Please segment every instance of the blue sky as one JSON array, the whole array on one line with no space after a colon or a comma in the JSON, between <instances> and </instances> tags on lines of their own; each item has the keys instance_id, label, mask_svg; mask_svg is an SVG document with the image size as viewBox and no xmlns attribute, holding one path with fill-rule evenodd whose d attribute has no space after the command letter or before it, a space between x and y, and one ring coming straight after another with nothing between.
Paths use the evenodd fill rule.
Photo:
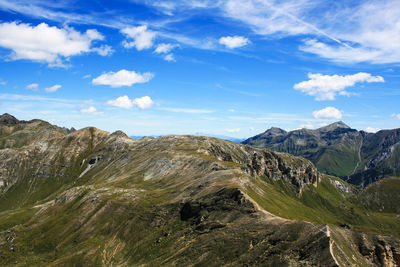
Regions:
<instances>
[{"instance_id":1,"label":"blue sky","mask_svg":"<svg viewBox=\"0 0 400 267\"><path fill-rule=\"evenodd\" d=\"M131 135L195 134L200 133L238 137L250 137L274 126L289 130L305 127L316 128L341 119L353 128L371 131L400 127L400 2L396 0L387 1L259 0L191 0L157 1L144 0L90 1L0 0L0 110L25 120L39 118L61 126L80 128L91 125L108 131L122 130Z\"/></svg>"}]
</instances>

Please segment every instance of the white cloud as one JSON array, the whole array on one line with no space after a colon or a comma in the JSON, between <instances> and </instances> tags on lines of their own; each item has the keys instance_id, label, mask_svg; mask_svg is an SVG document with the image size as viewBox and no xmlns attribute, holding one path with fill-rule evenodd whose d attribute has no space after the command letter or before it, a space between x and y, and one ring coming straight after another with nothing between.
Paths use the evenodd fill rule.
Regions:
<instances>
[{"instance_id":1,"label":"white cloud","mask_svg":"<svg viewBox=\"0 0 400 267\"><path fill-rule=\"evenodd\" d=\"M105 38L96 30L91 29L82 34L70 27L59 28L50 26L46 23L42 23L36 26L32 26L29 24L13 22L0 23L0 46L12 51L8 58L12 60L26 59L34 61L47 63L51 66L62 66L65 59L84 53L94 51L100 48L92 48L92 42L96 40L102 40Z\"/></svg>"},{"instance_id":2,"label":"white cloud","mask_svg":"<svg viewBox=\"0 0 400 267\"><path fill-rule=\"evenodd\" d=\"M111 46L107 45L101 45L100 47L92 48L92 51L94 51L98 53L99 55L103 56L107 56L112 55L115 51L113 50Z\"/></svg>"},{"instance_id":3,"label":"white cloud","mask_svg":"<svg viewBox=\"0 0 400 267\"><path fill-rule=\"evenodd\" d=\"M59 85L54 85L54 86L46 88L45 87L45 91L50 93L55 92L60 88L63 86Z\"/></svg>"},{"instance_id":4,"label":"white cloud","mask_svg":"<svg viewBox=\"0 0 400 267\"><path fill-rule=\"evenodd\" d=\"M80 113L87 114L94 114L98 113L97 109L95 107L91 106L88 108L84 109L80 109Z\"/></svg>"},{"instance_id":5,"label":"white cloud","mask_svg":"<svg viewBox=\"0 0 400 267\"><path fill-rule=\"evenodd\" d=\"M173 53L169 53L178 45L163 43L162 43L158 45L154 51L154 53L159 54L166 54L163 58L164 60L169 61L175 61L175 59Z\"/></svg>"},{"instance_id":6,"label":"white cloud","mask_svg":"<svg viewBox=\"0 0 400 267\"><path fill-rule=\"evenodd\" d=\"M226 129L225 131L231 133L236 133L240 132L241 129L239 128L234 128L230 129Z\"/></svg>"},{"instance_id":7,"label":"white cloud","mask_svg":"<svg viewBox=\"0 0 400 267\"><path fill-rule=\"evenodd\" d=\"M87 100L83 101L85 104L91 104L95 101L92 99Z\"/></svg>"},{"instance_id":8,"label":"white cloud","mask_svg":"<svg viewBox=\"0 0 400 267\"><path fill-rule=\"evenodd\" d=\"M136 98L132 100L126 95L124 95L114 100L110 100L106 102L106 105L129 109L135 106L136 106L140 109L147 109L151 107L154 103L152 99L148 96L145 96L140 98Z\"/></svg>"},{"instance_id":9,"label":"white cloud","mask_svg":"<svg viewBox=\"0 0 400 267\"><path fill-rule=\"evenodd\" d=\"M222 37L219 39L219 43L231 49L242 47L247 45L251 42L248 39L242 36L225 36L227 37Z\"/></svg>"},{"instance_id":10,"label":"white cloud","mask_svg":"<svg viewBox=\"0 0 400 267\"><path fill-rule=\"evenodd\" d=\"M391 117L395 118L400 119L400 113L398 114L392 114Z\"/></svg>"},{"instance_id":11,"label":"white cloud","mask_svg":"<svg viewBox=\"0 0 400 267\"><path fill-rule=\"evenodd\" d=\"M325 19L326 30L348 45L338 45L330 43L324 43L323 41L314 39L306 42L301 48L303 50L337 62L352 63L367 62L375 64L394 63L400 62L400 3L396 0L389 0L385 1L361 1L359 4L340 9L333 16L333 11L325 16L321 16L320 24L325 23L321 20Z\"/></svg>"},{"instance_id":12,"label":"white cloud","mask_svg":"<svg viewBox=\"0 0 400 267\"><path fill-rule=\"evenodd\" d=\"M174 55L172 54L167 54L164 58L164 60L171 62L171 61L175 61Z\"/></svg>"},{"instance_id":13,"label":"white cloud","mask_svg":"<svg viewBox=\"0 0 400 267\"><path fill-rule=\"evenodd\" d=\"M36 83L33 83L28 85L27 84L26 89L34 91L38 91L39 87L40 86Z\"/></svg>"},{"instance_id":14,"label":"white cloud","mask_svg":"<svg viewBox=\"0 0 400 267\"><path fill-rule=\"evenodd\" d=\"M342 112L334 107L327 107L323 109L316 111L313 112L313 117L316 119L324 119L328 120L335 119L341 119L342 117Z\"/></svg>"},{"instance_id":15,"label":"white cloud","mask_svg":"<svg viewBox=\"0 0 400 267\"><path fill-rule=\"evenodd\" d=\"M184 113L201 114L205 114L211 113L215 112L211 110L199 109L194 109L178 108L160 107L159 110L161 110L178 113Z\"/></svg>"},{"instance_id":16,"label":"white cloud","mask_svg":"<svg viewBox=\"0 0 400 267\"><path fill-rule=\"evenodd\" d=\"M300 49L334 61L349 63L365 62L372 63L400 63L400 5L398 0L336 1L334 6L323 0L287 0L283 1L271 0L267 1L255 0L130 0L141 4L145 4L173 17L159 20L146 21L159 30L159 34L187 45L203 49L219 49L202 39L197 39L178 33L171 27L171 22L177 23L187 20L189 14L193 14L198 9L216 16L222 16L231 20L235 20L239 27L246 26L255 33L270 38L280 38L288 36L304 36L313 39L313 43L304 43ZM67 1L56 1L0 0L0 9L21 14L39 19L53 20L62 23L66 21L78 24L100 25L112 28L123 29L136 22L133 18L128 18L117 13L109 12L102 13L94 12L83 14L61 11L68 10ZM135 46L128 39L125 44L129 46ZM318 45L325 45L321 49Z\"/></svg>"},{"instance_id":17,"label":"white cloud","mask_svg":"<svg viewBox=\"0 0 400 267\"><path fill-rule=\"evenodd\" d=\"M154 51L155 53L160 54L166 54L173 50L173 49L177 46L173 44L161 43L160 45L159 43Z\"/></svg>"},{"instance_id":18,"label":"white cloud","mask_svg":"<svg viewBox=\"0 0 400 267\"><path fill-rule=\"evenodd\" d=\"M370 83L375 82L384 82L383 77L379 76L371 76L371 74L361 72L356 74L352 75L341 76L336 74L331 76L329 75L315 74L309 73L308 76L310 80L301 82L294 85L294 88L308 95L315 96L316 100L334 100L337 94L343 95L347 95L352 94L344 90L346 89L344 88L353 86L357 83L362 82L366 82Z\"/></svg>"},{"instance_id":19,"label":"white cloud","mask_svg":"<svg viewBox=\"0 0 400 267\"><path fill-rule=\"evenodd\" d=\"M6 85L7 83L7 82L0 78L0 85Z\"/></svg>"},{"instance_id":20,"label":"white cloud","mask_svg":"<svg viewBox=\"0 0 400 267\"><path fill-rule=\"evenodd\" d=\"M154 74L148 72L141 74L134 71L130 71L123 69L117 72L112 72L105 73L92 80L92 84L97 85L108 85L112 87L132 86L133 84L140 83L145 83L151 80L154 76Z\"/></svg>"},{"instance_id":21,"label":"white cloud","mask_svg":"<svg viewBox=\"0 0 400 267\"><path fill-rule=\"evenodd\" d=\"M375 133L381 130L382 129L371 127L367 127L365 130L366 132Z\"/></svg>"},{"instance_id":22,"label":"white cloud","mask_svg":"<svg viewBox=\"0 0 400 267\"><path fill-rule=\"evenodd\" d=\"M85 75L81 78L86 79L87 79L91 77L91 74L86 74L88 75Z\"/></svg>"},{"instance_id":23,"label":"white cloud","mask_svg":"<svg viewBox=\"0 0 400 267\"><path fill-rule=\"evenodd\" d=\"M127 95L119 97L118 98L114 100L110 100L106 102L106 105L118 107L122 108L129 109L133 107L133 103L132 102Z\"/></svg>"},{"instance_id":24,"label":"white cloud","mask_svg":"<svg viewBox=\"0 0 400 267\"><path fill-rule=\"evenodd\" d=\"M126 48L130 48L134 47L138 50L148 49L152 47L153 45L153 41L156 36L156 33L152 31L148 30L146 25L141 25L143 26L133 27L128 27L121 30L121 33L125 34L128 39L133 39L131 40L125 40L122 45Z\"/></svg>"},{"instance_id":25,"label":"white cloud","mask_svg":"<svg viewBox=\"0 0 400 267\"><path fill-rule=\"evenodd\" d=\"M144 97L134 99L132 102L132 104L136 106L140 109L147 109L154 105L154 103L152 99L148 96L142 96Z\"/></svg>"}]
</instances>

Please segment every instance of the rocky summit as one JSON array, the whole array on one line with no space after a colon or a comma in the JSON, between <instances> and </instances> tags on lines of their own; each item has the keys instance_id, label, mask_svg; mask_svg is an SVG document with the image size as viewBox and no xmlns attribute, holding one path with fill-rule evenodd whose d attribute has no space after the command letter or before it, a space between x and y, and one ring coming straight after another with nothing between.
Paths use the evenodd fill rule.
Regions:
<instances>
[{"instance_id":1,"label":"rocky summit","mask_svg":"<svg viewBox=\"0 0 400 267\"><path fill-rule=\"evenodd\" d=\"M356 131L340 121L314 130L304 129L300 129L288 132L278 128L272 128L260 134L246 140L242 143L261 148L267 148L275 151L291 153L291 154L304 157L312 161L321 172L340 177L350 183L363 187L384 177L396 176L400 176L400 129L386 130L382 130L376 133L369 133L362 131Z\"/></svg>"},{"instance_id":2,"label":"rocky summit","mask_svg":"<svg viewBox=\"0 0 400 267\"><path fill-rule=\"evenodd\" d=\"M2 266L400 266L400 216L398 207L391 200L399 198L400 178L385 178L362 189L318 170L311 161L300 157L210 137L194 136L177 136L130 138L121 131L110 133L92 127L69 131L40 120L21 122L7 114L0 118L0 262ZM332 140L344 139L359 140L363 134L363 143L374 142L372 136L339 125L319 131L319 136L332 135ZM264 135L274 140L284 140L288 133L278 128ZM299 136L303 133L312 136L309 130L301 130L290 134ZM394 140L390 139L383 144L388 147Z\"/></svg>"}]
</instances>

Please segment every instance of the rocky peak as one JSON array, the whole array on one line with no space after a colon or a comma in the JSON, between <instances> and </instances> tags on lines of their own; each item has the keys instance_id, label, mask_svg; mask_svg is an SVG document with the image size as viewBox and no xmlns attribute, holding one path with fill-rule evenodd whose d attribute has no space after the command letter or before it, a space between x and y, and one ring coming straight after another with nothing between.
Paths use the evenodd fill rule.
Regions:
<instances>
[{"instance_id":1,"label":"rocky peak","mask_svg":"<svg viewBox=\"0 0 400 267\"><path fill-rule=\"evenodd\" d=\"M339 128L350 129L352 129L342 121L337 121L339 122L335 122L326 126L322 127L316 130L325 132L332 131L333 131Z\"/></svg>"},{"instance_id":2,"label":"rocky peak","mask_svg":"<svg viewBox=\"0 0 400 267\"><path fill-rule=\"evenodd\" d=\"M15 125L19 123L20 121L13 116L7 113L4 113L4 114L0 116L0 124L5 125Z\"/></svg>"},{"instance_id":3,"label":"rocky peak","mask_svg":"<svg viewBox=\"0 0 400 267\"><path fill-rule=\"evenodd\" d=\"M272 136L285 135L287 132L284 130L280 128L275 127L271 127L271 128L266 131L265 131L263 135L267 135L271 136L272 134Z\"/></svg>"}]
</instances>

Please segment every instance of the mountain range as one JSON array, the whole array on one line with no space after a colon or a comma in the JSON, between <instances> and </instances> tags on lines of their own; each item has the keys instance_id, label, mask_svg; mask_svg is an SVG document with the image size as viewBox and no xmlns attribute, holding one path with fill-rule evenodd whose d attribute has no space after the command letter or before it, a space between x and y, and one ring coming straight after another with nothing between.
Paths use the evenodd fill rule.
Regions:
<instances>
[{"instance_id":1,"label":"mountain range","mask_svg":"<svg viewBox=\"0 0 400 267\"><path fill-rule=\"evenodd\" d=\"M362 189L320 171L307 159L289 154L204 136L175 135L134 139L119 131L111 133L92 127L72 131L41 120L21 121L8 114L0 116L0 261L3 266L282 266L400 266L400 210L397 204L399 200L400 177L385 178Z\"/></svg>"},{"instance_id":2,"label":"mountain range","mask_svg":"<svg viewBox=\"0 0 400 267\"><path fill-rule=\"evenodd\" d=\"M306 129L300 129L288 132L282 129L273 127L260 134L243 141L243 144L250 145L261 148L267 148L274 151L285 152L295 155L304 157L312 161L321 172L340 177L350 183L363 187L384 177L400 175L400 128L389 130L381 130L376 133L368 133L364 131L356 131L340 121L314 130Z\"/></svg>"}]
</instances>

